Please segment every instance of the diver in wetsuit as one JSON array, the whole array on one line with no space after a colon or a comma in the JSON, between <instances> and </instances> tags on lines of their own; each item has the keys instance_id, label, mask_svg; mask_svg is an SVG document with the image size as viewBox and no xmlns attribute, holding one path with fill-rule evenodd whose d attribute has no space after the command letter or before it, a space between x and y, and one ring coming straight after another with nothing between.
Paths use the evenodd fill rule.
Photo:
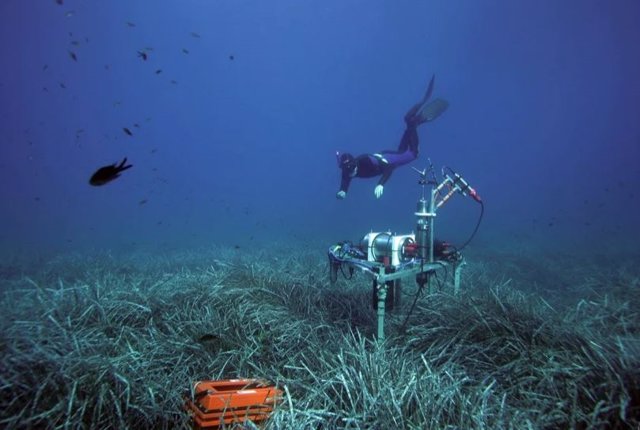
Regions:
<instances>
[{"instance_id":1,"label":"diver in wetsuit","mask_svg":"<svg viewBox=\"0 0 640 430\"><path fill-rule=\"evenodd\" d=\"M368 178L382 175L374 191L376 198L380 198L383 194L384 186L395 168L409 163L418 157L418 141L417 127L423 123L433 121L447 109L448 102L440 98L428 103L433 90L435 74L431 79L425 95L422 100L411 108L404 117L406 127L397 151L386 150L378 153L360 155L356 157L348 153L336 153L338 160L338 165L342 172L340 189L335 196L339 199L344 199L352 179L356 177L361 178Z\"/></svg>"}]
</instances>

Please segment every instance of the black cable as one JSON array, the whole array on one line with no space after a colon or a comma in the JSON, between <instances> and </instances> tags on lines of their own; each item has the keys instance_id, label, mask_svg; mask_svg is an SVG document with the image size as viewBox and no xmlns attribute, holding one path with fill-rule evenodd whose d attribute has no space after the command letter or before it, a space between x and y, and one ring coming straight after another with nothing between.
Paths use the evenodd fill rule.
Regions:
<instances>
[{"instance_id":1,"label":"black cable","mask_svg":"<svg viewBox=\"0 0 640 430\"><path fill-rule=\"evenodd\" d=\"M478 219L477 223L470 237L465 241L463 245L458 248L457 249L458 252L465 248L471 241L473 239L477 232L483 218L484 209L484 205L482 201L480 201L481 209L480 215Z\"/></svg>"},{"instance_id":2,"label":"black cable","mask_svg":"<svg viewBox=\"0 0 640 430\"><path fill-rule=\"evenodd\" d=\"M427 282L421 284L419 288L417 293L415 294L415 298L407 315L402 325L401 324L400 330L402 333L406 329L406 325L413 311L419 297L424 287ZM433 271L432 273L438 283L439 291L443 291L444 289L443 281L439 279L437 272Z\"/></svg>"},{"instance_id":3,"label":"black cable","mask_svg":"<svg viewBox=\"0 0 640 430\"><path fill-rule=\"evenodd\" d=\"M353 276L354 272L352 271L350 271L350 274L348 278L347 275L346 275L343 267L341 263L340 266L340 271L345 279L347 280L351 280Z\"/></svg>"},{"instance_id":4,"label":"black cable","mask_svg":"<svg viewBox=\"0 0 640 430\"><path fill-rule=\"evenodd\" d=\"M413 311L419 297L426 283L427 282L420 284L418 291L415 295L415 298L407 315L403 323L400 328L400 331L403 332L405 331L406 325Z\"/></svg>"}]
</instances>

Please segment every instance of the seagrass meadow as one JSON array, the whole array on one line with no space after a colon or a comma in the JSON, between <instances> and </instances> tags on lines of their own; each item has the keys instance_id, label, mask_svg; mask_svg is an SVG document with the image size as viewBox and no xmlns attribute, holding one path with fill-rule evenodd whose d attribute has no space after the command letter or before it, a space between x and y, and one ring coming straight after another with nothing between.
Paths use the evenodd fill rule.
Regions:
<instances>
[{"instance_id":1,"label":"seagrass meadow","mask_svg":"<svg viewBox=\"0 0 640 430\"><path fill-rule=\"evenodd\" d=\"M9 429L42 428L92 429L191 428L183 403L195 380L244 377L261 378L275 383L284 393L264 429L631 429L640 426L640 277L634 256L607 259L550 255L523 255L516 252L470 252L459 295L452 294L450 274L434 279L428 292L422 293L403 328L416 288L407 281L402 305L388 315L385 342L374 341L375 313L371 307L371 280L360 274L330 285L325 253L255 252L223 247L160 254L69 254L38 258L4 258L0 267L1 308L0 313L0 427ZM249 421L243 428L258 428Z\"/></svg>"},{"instance_id":2,"label":"seagrass meadow","mask_svg":"<svg viewBox=\"0 0 640 430\"><path fill-rule=\"evenodd\" d=\"M456 0L452 1L326 0L0 0L0 251L0 430L188 430L227 420L226 429L299 430L640 430L640 16L640 0Z\"/></svg>"}]
</instances>

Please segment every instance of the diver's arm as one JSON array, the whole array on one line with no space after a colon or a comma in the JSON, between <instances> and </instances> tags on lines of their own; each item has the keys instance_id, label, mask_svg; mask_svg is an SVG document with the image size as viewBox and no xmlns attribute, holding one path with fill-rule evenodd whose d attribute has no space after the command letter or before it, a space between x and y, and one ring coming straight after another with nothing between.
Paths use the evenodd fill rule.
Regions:
<instances>
[{"instance_id":1,"label":"diver's arm","mask_svg":"<svg viewBox=\"0 0 640 430\"><path fill-rule=\"evenodd\" d=\"M388 180L393 172L394 168L388 164L384 164L382 168L382 174L380 180L378 181L378 185L384 186L385 184Z\"/></svg>"},{"instance_id":2,"label":"diver's arm","mask_svg":"<svg viewBox=\"0 0 640 430\"><path fill-rule=\"evenodd\" d=\"M352 178L346 170L346 169L342 171L340 189L339 191L341 191L345 193L348 191Z\"/></svg>"}]
</instances>

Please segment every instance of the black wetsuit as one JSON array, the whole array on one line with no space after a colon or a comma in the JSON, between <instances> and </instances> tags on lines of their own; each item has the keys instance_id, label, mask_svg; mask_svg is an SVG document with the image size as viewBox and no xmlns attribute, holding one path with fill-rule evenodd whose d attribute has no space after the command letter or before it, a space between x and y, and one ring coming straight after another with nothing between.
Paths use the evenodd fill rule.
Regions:
<instances>
[{"instance_id":1,"label":"black wetsuit","mask_svg":"<svg viewBox=\"0 0 640 430\"><path fill-rule=\"evenodd\" d=\"M371 154L364 154L355 158L355 169L342 168L340 191L347 192L352 179L355 177L362 178L369 178L381 175L378 185L384 186L390 177L394 169L399 166L410 163L418 157L418 144L417 125L413 119L408 114L405 118L407 126L397 150L396 151L386 150L379 153Z\"/></svg>"}]
</instances>

